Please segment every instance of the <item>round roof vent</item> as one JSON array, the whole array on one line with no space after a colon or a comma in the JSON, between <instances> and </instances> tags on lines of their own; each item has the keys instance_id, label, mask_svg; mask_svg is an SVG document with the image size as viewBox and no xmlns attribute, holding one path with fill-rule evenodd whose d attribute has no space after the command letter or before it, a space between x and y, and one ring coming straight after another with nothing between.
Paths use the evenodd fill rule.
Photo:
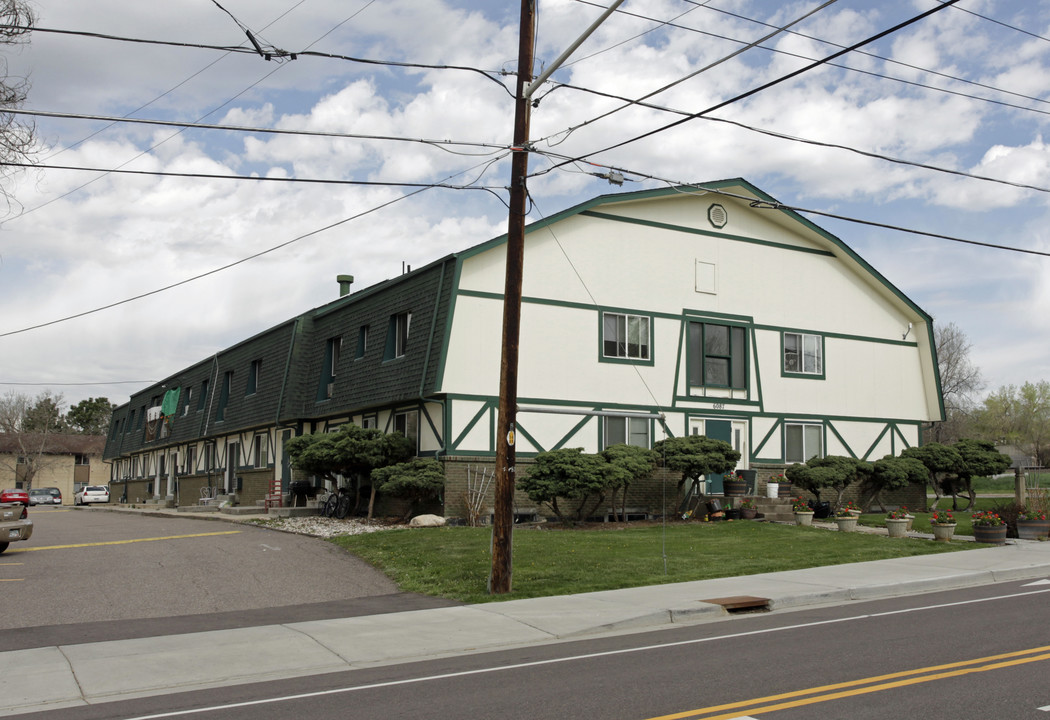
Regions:
<instances>
[{"instance_id":1,"label":"round roof vent","mask_svg":"<svg viewBox=\"0 0 1050 720\"><path fill-rule=\"evenodd\" d=\"M727 224L728 220L727 212L723 206L719 204L712 204L708 210L708 218L710 223L717 228L722 228Z\"/></svg>"}]
</instances>

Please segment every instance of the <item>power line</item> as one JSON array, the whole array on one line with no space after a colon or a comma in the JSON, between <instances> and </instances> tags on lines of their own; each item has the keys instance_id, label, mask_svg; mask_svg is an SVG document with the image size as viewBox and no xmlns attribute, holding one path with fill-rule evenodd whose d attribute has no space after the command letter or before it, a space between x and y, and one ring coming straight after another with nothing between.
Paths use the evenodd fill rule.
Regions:
<instances>
[{"instance_id":1,"label":"power line","mask_svg":"<svg viewBox=\"0 0 1050 720\"><path fill-rule=\"evenodd\" d=\"M638 141L668 130L742 100L800 75L829 61L900 30L950 6L960 0L948 0L944 3L857 43L834 53L826 58L818 60L771 81L719 103L707 109L634 137L596 151L567 160L545 171L545 173L576 160L585 160L588 156L600 154Z\"/></svg>"}]
</instances>

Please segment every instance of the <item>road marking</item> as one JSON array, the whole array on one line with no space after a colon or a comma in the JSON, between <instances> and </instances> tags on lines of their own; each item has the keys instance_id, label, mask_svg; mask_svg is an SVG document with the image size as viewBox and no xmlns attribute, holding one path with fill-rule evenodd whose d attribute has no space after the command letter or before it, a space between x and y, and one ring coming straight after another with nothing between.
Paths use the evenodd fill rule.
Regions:
<instances>
[{"instance_id":1,"label":"road marking","mask_svg":"<svg viewBox=\"0 0 1050 720\"><path fill-rule=\"evenodd\" d=\"M52 550L117 545L134 543L205 537L239 534L241 530L227 531L158 537L130 539L126 540L49 546L23 548L7 551L11 553L20 553L45 550Z\"/></svg>"},{"instance_id":2,"label":"road marking","mask_svg":"<svg viewBox=\"0 0 1050 720\"><path fill-rule=\"evenodd\" d=\"M647 720L679 720L702 717L706 720L728 720L741 718L739 711L713 715L722 711L747 708L747 712L759 714L794 708L893 689L1041 661L1050 660L1050 645L1031 649L942 665L917 669L796 691L787 693L703 708L650 718ZM981 665L977 667L963 667L968 665ZM799 697L805 695L815 695L812 697Z\"/></svg>"},{"instance_id":3,"label":"road marking","mask_svg":"<svg viewBox=\"0 0 1050 720\"><path fill-rule=\"evenodd\" d=\"M426 676L282 696L133 717L124 720L155 720L249 707L363 691L408 685L544 666L669 648L772 633L788 630L798 630L828 624L861 620L896 614L1004 599L1046 593L1050 590L1038 590L1021 593L906 609L881 613L866 614L833 620L821 621L708 637L570 656ZM1050 651L1050 646L992 657L1008 657L1033 652ZM941 666L945 668L982 662L982 658ZM746 716L732 714L726 717L746 720ZM870 678L866 682L875 682L880 678ZM1037 659L1050 659L1048 655ZM908 675L907 671L895 675ZM1025 660L1019 662L1030 662L1035 660Z\"/></svg>"},{"instance_id":4,"label":"road marking","mask_svg":"<svg viewBox=\"0 0 1050 720\"><path fill-rule=\"evenodd\" d=\"M13 582L24 581L24 578L0 578L0 582Z\"/></svg>"},{"instance_id":5,"label":"road marking","mask_svg":"<svg viewBox=\"0 0 1050 720\"><path fill-rule=\"evenodd\" d=\"M1049 705L1037 708L1037 710L1046 712L1050 712L1050 705Z\"/></svg>"},{"instance_id":6,"label":"road marking","mask_svg":"<svg viewBox=\"0 0 1050 720\"><path fill-rule=\"evenodd\" d=\"M1027 587L1045 585L1050 585L1050 579L1043 579L1021 586L1023 587Z\"/></svg>"}]
</instances>

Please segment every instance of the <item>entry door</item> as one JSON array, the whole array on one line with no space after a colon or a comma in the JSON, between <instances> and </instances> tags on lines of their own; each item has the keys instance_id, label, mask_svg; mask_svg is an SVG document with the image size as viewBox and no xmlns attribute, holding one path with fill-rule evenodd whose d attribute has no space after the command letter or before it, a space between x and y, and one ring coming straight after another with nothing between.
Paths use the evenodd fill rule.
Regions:
<instances>
[{"instance_id":1,"label":"entry door","mask_svg":"<svg viewBox=\"0 0 1050 720\"><path fill-rule=\"evenodd\" d=\"M225 491L227 495L236 492L236 474L240 456L240 444L236 442L230 442L227 446L227 464L225 476Z\"/></svg>"},{"instance_id":2,"label":"entry door","mask_svg":"<svg viewBox=\"0 0 1050 720\"><path fill-rule=\"evenodd\" d=\"M732 420L693 418L690 422L690 431L692 435L702 435L729 443L741 456L737 464L737 469L746 469L748 465L748 456L746 444L747 430L747 422L742 420ZM707 487L706 494L724 494L723 479L722 474L712 473L707 476Z\"/></svg>"}]
</instances>

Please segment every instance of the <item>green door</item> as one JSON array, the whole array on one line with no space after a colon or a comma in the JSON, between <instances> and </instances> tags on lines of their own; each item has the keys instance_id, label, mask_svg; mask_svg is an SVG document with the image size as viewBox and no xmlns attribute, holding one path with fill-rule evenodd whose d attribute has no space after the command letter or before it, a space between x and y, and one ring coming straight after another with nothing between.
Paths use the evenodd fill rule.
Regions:
<instances>
[{"instance_id":1,"label":"green door","mask_svg":"<svg viewBox=\"0 0 1050 720\"><path fill-rule=\"evenodd\" d=\"M710 438L724 441L732 445L732 422L727 420L711 420L709 419L704 421L705 435ZM712 473L707 476L707 482L708 494L712 494L717 495L724 494L723 479L722 474Z\"/></svg>"}]
</instances>

